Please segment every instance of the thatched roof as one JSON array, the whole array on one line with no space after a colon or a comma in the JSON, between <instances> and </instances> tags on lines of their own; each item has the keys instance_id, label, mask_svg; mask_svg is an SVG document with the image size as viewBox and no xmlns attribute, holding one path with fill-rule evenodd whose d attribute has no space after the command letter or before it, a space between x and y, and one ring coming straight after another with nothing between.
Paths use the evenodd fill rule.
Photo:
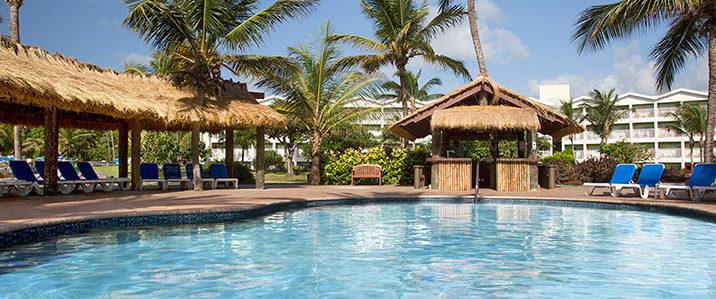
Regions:
<instances>
[{"instance_id":1,"label":"thatched roof","mask_svg":"<svg viewBox=\"0 0 716 299\"><path fill-rule=\"evenodd\" d=\"M486 74L482 74L470 83L417 110L413 113L392 124L388 129L393 133L401 137L411 140L424 137L431 133L431 120L438 111L461 106L478 106L478 94L484 93L487 97L490 106L508 106L531 110L536 114L539 123L538 132L558 138L575 133L583 132L585 128L565 115L551 108L536 102L509 89L499 85L489 78ZM442 120L448 122L454 121L448 118ZM508 118L513 116L504 116Z\"/></svg>"},{"instance_id":2,"label":"thatched roof","mask_svg":"<svg viewBox=\"0 0 716 299\"><path fill-rule=\"evenodd\" d=\"M431 128L472 131L476 132L497 130L502 131L513 130L540 129L540 125L539 120L535 111L529 109L506 106L460 106L437 111L433 114L431 121Z\"/></svg>"},{"instance_id":3,"label":"thatched roof","mask_svg":"<svg viewBox=\"0 0 716 299\"><path fill-rule=\"evenodd\" d=\"M165 130L188 130L192 124L199 123L204 131L214 131L229 127L282 126L285 118L268 107L259 104L243 83L225 82L225 91L216 97L207 99L203 107L197 107L193 90L173 87L164 77L153 75L119 73L111 69L104 69L34 47L14 43L6 39L0 39L0 103L7 108L0 112L0 122L33 125L42 125L41 109L52 107L59 109L60 125L67 127L83 127L101 129L115 128L123 123L137 121L146 129Z\"/></svg>"}]
</instances>

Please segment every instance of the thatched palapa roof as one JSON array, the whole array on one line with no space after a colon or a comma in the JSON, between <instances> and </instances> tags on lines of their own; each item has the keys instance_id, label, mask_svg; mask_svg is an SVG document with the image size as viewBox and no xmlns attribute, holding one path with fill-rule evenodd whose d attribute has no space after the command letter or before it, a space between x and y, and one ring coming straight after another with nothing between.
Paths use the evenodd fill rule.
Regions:
<instances>
[{"instance_id":1,"label":"thatched palapa roof","mask_svg":"<svg viewBox=\"0 0 716 299\"><path fill-rule=\"evenodd\" d=\"M144 129L163 130L189 130L192 124L199 123L204 131L215 131L230 128L283 126L285 118L272 109L259 104L244 84L226 81L224 91L216 97L208 98L202 107L196 107L195 94L191 89L174 87L162 76L139 74L119 73L111 69L104 69L34 47L18 44L6 39L0 39L0 106L0 122L13 124L42 125L42 112L44 108L55 107L59 110L58 118L62 127L76 127L94 129L113 129L128 122L139 121Z\"/></svg>"},{"instance_id":2,"label":"thatched palapa roof","mask_svg":"<svg viewBox=\"0 0 716 299\"><path fill-rule=\"evenodd\" d=\"M539 125L535 127L540 133L558 138L575 133L583 132L585 128L565 115L551 108L536 102L509 89L499 85L489 78L486 74L482 74L470 83L421 108L409 115L392 124L388 129L393 133L401 137L411 140L424 137L431 134L431 123L439 128L462 130L474 129L480 131L492 127L496 130L510 130L508 126L513 126L511 130L526 129L525 124L529 123L534 125L533 120L509 120L518 116L510 114L506 107L513 107L531 111L535 114ZM481 93L486 95L489 106L478 106L478 97ZM491 115L486 109L494 109L495 114ZM475 108L495 106L502 108ZM524 116L527 112L517 112Z\"/></svg>"},{"instance_id":3,"label":"thatched palapa roof","mask_svg":"<svg viewBox=\"0 0 716 299\"><path fill-rule=\"evenodd\" d=\"M529 109L506 106L460 106L437 111L433 114L431 121L431 128L472 131L478 132L483 131L500 130L498 131L512 130L540 129L540 123L535 111Z\"/></svg>"}]
</instances>

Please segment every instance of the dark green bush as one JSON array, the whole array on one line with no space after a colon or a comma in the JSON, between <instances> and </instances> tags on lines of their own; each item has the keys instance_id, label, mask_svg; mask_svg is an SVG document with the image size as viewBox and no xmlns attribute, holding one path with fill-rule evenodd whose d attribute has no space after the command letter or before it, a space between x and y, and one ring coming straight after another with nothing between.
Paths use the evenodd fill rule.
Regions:
<instances>
[{"instance_id":1,"label":"dark green bush","mask_svg":"<svg viewBox=\"0 0 716 299\"><path fill-rule=\"evenodd\" d=\"M642 164L653 158L653 154L646 146L623 141L618 141L611 144L606 144L598 151L603 154L608 158L613 159L620 164Z\"/></svg>"},{"instance_id":2,"label":"dark green bush","mask_svg":"<svg viewBox=\"0 0 716 299\"><path fill-rule=\"evenodd\" d=\"M576 165L575 171L583 182L609 182L616 167L619 163L615 160L610 158L596 158L592 157Z\"/></svg>"},{"instance_id":3,"label":"dark green bush","mask_svg":"<svg viewBox=\"0 0 716 299\"><path fill-rule=\"evenodd\" d=\"M353 166L361 164L376 164L382 166L382 179L385 184L410 184L413 180L413 165L419 164L424 165L429 153L426 149L417 145L414 149L410 150L401 149L392 151L388 154L385 149L377 147L368 149L364 154L352 149L347 149L344 154L339 155L332 153L321 158L322 163L321 172L322 181L327 184L349 184L351 181L351 171ZM359 183L363 182L364 180L359 181Z\"/></svg>"},{"instance_id":4,"label":"dark green bush","mask_svg":"<svg viewBox=\"0 0 716 299\"><path fill-rule=\"evenodd\" d=\"M572 165L576 164L575 160L572 153L571 149L569 149L559 152L555 152L552 156L548 156L543 158L543 163L546 164L555 164L555 161L561 161Z\"/></svg>"}]
</instances>

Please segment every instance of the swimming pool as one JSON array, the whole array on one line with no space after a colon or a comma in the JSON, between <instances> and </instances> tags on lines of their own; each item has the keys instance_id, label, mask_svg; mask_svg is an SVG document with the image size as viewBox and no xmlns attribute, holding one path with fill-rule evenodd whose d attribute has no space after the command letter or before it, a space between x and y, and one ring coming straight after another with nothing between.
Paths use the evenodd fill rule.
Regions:
<instances>
[{"instance_id":1,"label":"swimming pool","mask_svg":"<svg viewBox=\"0 0 716 299\"><path fill-rule=\"evenodd\" d=\"M405 203L346 206L331 206L280 212L248 221L217 224L116 230L69 236L5 249L0 255L0 293L9 298L44 297L269 297L398 297L413 298L436 297L621 297L707 297L716 295L716 224L649 212L521 204Z\"/></svg>"}]
</instances>

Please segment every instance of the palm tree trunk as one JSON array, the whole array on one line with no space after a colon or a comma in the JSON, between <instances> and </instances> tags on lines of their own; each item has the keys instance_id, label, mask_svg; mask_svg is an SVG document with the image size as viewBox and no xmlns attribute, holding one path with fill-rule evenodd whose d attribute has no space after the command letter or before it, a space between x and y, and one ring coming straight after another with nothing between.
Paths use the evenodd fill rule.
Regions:
<instances>
[{"instance_id":1,"label":"palm tree trunk","mask_svg":"<svg viewBox=\"0 0 716 299\"><path fill-rule=\"evenodd\" d=\"M312 144L312 158L310 170L309 175L310 175L308 183L310 185L320 185L320 148L322 137L320 133L316 130L313 134L313 137L311 138Z\"/></svg>"},{"instance_id":2,"label":"palm tree trunk","mask_svg":"<svg viewBox=\"0 0 716 299\"><path fill-rule=\"evenodd\" d=\"M195 191L199 191L203 190L203 187L201 177L201 171L199 157L199 149L200 125L197 123L192 125L191 138L191 158L192 162L193 182L193 188ZM205 92L201 87L197 91L197 102L199 106L203 105Z\"/></svg>"},{"instance_id":3,"label":"palm tree trunk","mask_svg":"<svg viewBox=\"0 0 716 299\"><path fill-rule=\"evenodd\" d=\"M6 1L10 8L10 18L11 38L15 43L20 43L19 26L19 9L23 4L23 0L6 0ZM22 133L23 129L21 125L16 125L13 130L14 134L14 157L18 160L22 159Z\"/></svg>"},{"instance_id":4,"label":"palm tree trunk","mask_svg":"<svg viewBox=\"0 0 716 299\"><path fill-rule=\"evenodd\" d=\"M474 46L480 74L486 74L487 72L486 66L478 30L477 23L477 16L475 6L475 0L468 0L467 3L469 23L470 30Z\"/></svg>"},{"instance_id":5,"label":"palm tree trunk","mask_svg":"<svg viewBox=\"0 0 716 299\"><path fill-rule=\"evenodd\" d=\"M408 115L408 108L406 96L406 77L405 79L406 71L406 66L407 62L405 63L398 63L397 65L400 83L400 92L399 96L402 106L402 116L405 117ZM402 148L408 148L408 140L403 137L403 141Z\"/></svg>"},{"instance_id":6,"label":"palm tree trunk","mask_svg":"<svg viewBox=\"0 0 716 299\"><path fill-rule=\"evenodd\" d=\"M575 153L574 146L573 138L574 134L570 135L569 137L571 145L572 155L576 154Z\"/></svg>"},{"instance_id":7,"label":"palm tree trunk","mask_svg":"<svg viewBox=\"0 0 716 299\"><path fill-rule=\"evenodd\" d=\"M693 169L694 164L693 151L694 143L693 139L690 138L689 143L690 152L691 162L691 169Z\"/></svg>"},{"instance_id":8,"label":"palm tree trunk","mask_svg":"<svg viewBox=\"0 0 716 299\"><path fill-rule=\"evenodd\" d=\"M293 170L293 155L294 147L292 147L288 146L288 143L284 143L285 163L287 174L290 178L295 176L295 174Z\"/></svg>"},{"instance_id":9,"label":"palm tree trunk","mask_svg":"<svg viewBox=\"0 0 716 299\"><path fill-rule=\"evenodd\" d=\"M709 67L709 86L707 112L707 123L704 150L704 154L701 159L707 163L713 163L713 147L714 131L716 123L716 19L710 19L709 46L709 55L708 59ZM703 160L704 155L706 159Z\"/></svg>"},{"instance_id":10,"label":"palm tree trunk","mask_svg":"<svg viewBox=\"0 0 716 299\"><path fill-rule=\"evenodd\" d=\"M105 131L105 137L107 141L108 157L108 162L112 162L113 160L111 156L110 155L112 154L110 141L109 136L109 134L112 132L110 131Z\"/></svg>"}]
</instances>

